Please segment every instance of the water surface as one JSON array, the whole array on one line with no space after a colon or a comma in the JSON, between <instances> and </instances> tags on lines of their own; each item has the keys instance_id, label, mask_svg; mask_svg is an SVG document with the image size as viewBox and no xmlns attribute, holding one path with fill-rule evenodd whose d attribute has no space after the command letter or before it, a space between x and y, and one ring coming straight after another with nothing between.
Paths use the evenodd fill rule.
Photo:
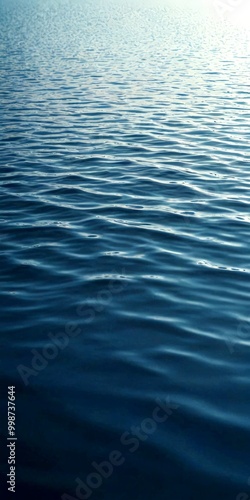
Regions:
<instances>
[{"instance_id":1,"label":"water surface","mask_svg":"<svg viewBox=\"0 0 250 500\"><path fill-rule=\"evenodd\" d=\"M107 460L112 450L120 450L126 461L92 493L93 500L167 500L234 500L241 491L248 492L250 432L249 416L250 362L249 293L250 154L249 31L223 23L199 9L164 2L58 1L0 0L1 74L1 224L2 386L16 384L17 402L17 494L26 493L26 497L59 499L66 492L74 496L77 476L85 482L94 462ZM133 453L121 441L122 434L151 416L159 399L179 406ZM55 334L69 344L64 349L51 348ZM36 360L46 351L48 361Z\"/></svg>"}]
</instances>

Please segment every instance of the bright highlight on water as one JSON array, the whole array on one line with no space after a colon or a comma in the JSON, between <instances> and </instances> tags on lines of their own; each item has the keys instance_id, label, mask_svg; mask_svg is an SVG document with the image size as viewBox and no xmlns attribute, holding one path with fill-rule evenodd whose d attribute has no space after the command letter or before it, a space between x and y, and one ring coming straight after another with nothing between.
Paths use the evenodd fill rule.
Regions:
<instances>
[{"instance_id":1,"label":"bright highlight on water","mask_svg":"<svg viewBox=\"0 0 250 500\"><path fill-rule=\"evenodd\" d=\"M250 435L249 412L250 321L249 317L250 237L250 112L249 75L250 23L249 2L242 0L127 0L0 0L1 216L1 317L3 457L1 465L1 499L7 495L36 500L250 500Z\"/></svg>"}]
</instances>

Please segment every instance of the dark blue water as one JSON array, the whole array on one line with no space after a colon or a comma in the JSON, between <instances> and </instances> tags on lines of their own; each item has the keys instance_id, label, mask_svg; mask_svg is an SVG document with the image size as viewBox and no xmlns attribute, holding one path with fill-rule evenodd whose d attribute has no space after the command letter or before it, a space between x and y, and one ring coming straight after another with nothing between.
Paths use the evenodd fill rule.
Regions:
<instances>
[{"instance_id":1,"label":"dark blue water","mask_svg":"<svg viewBox=\"0 0 250 500\"><path fill-rule=\"evenodd\" d=\"M249 82L250 30L228 24L196 7L192 8L166 0L151 2L63 0L0 0L1 104L1 291L2 413L4 450L7 432L6 402L8 385L16 385L17 455L16 498L48 499L89 498L96 500L246 500L250 497L249 424L250 354L249 280L250 206L250 103ZM113 450L119 450L119 465L106 466L106 478L99 474L92 464L108 461ZM3 475L2 499L7 492L6 479Z\"/></svg>"}]
</instances>

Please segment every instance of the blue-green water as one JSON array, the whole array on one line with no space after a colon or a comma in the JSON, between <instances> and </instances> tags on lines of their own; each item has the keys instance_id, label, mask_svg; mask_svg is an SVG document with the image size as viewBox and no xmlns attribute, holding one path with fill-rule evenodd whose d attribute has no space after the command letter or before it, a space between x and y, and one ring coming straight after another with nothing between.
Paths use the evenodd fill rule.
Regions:
<instances>
[{"instance_id":1,"label":"blue-green water","mask_svg":"<svg viewBox=\"0 0 250 500\"><path fill-rule=\"evenodd\" d=\"M249 296L250 121L249 66L250 31L226 24L197 6L193 9L165 1L147 2L59 0L0 0L1 106L1 292L2 412L4 449L7 435L6 399L8 385L16 385L17 455L16 498L59 499L66 493L76 498L111 500L247 500L250 490L249 438L250 340ZM104 479L92 464L108 461L112 450L120 451L120 464ZM155 420L159 405L168 400L168 411L161 410L161 422ZM76 492L78 476L89 488ZM7 488L5 475L2 485L4 499ZM6 459L2 471L6 474Z\"/></svg>"}]
</instances>

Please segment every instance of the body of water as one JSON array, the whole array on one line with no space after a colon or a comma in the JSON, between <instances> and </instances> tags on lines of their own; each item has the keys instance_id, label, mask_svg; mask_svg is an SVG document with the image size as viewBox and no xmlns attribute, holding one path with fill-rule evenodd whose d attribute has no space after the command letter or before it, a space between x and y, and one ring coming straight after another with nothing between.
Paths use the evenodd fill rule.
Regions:
<instances>
[{"instance_id":1,"label":"body of water","mask_svg":"<svg viewBox=\"0 0 250 500\"><path fill-rule=\"evenodd\" d=\"M16 493L33 499L88 498L96 500L246 500L250 494L248 479L250 475L249 451L250 447L249 398L250 382L249 250L250 236L250 150L249 31L226 23L199 8L167 1L133 1L0 0L1 104L1 269L3 426L4 448L7 432L6 402L8 385L16 385ZM112 466L92 465L114 460ZM2 488L7 491L5 475Z\"/></svg>"}]
</instances>

